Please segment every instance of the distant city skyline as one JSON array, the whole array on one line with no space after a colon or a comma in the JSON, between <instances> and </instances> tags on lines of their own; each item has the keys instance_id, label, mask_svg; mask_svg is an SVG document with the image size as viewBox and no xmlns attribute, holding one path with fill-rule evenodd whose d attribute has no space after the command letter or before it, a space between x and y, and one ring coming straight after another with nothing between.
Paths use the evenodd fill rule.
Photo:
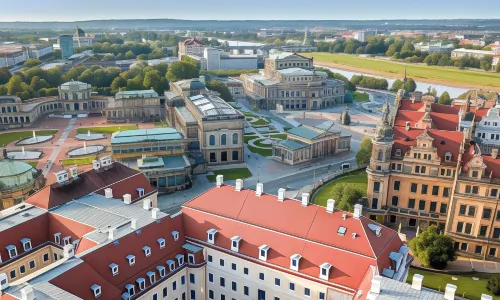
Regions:
<instances>
[{"instance_id":1,"label":"distant city skyline","mask_svg":"<svg viewBox=\"0 0 500 300\"><path fill-rule=\"evenodd\" d=\"M499 18L500 1L482 0L477 0L472 3L467 0L455 0L451 6L448 1L440 0L421 0L414 4L401 0L384 0L380 1L366 0L351 0L347 1L331 0L310 0L299 5L283 0L256 0L249 2L237 2L226 0L221 0L217 2L210 2L199 0L193 0L188 3L159 0L143 0L139 2L130 0L123 0L119 2L108 0L87 0L78 4L73 4L64 0L51 0L47 1L25 0L21 5L13 0L2 3L2 9L5 13L0 16L0 22L27 21L77 21L111 19L173 19L196 20L371 20L394 19L492 19Z\"/></svg>"}]
</instances>

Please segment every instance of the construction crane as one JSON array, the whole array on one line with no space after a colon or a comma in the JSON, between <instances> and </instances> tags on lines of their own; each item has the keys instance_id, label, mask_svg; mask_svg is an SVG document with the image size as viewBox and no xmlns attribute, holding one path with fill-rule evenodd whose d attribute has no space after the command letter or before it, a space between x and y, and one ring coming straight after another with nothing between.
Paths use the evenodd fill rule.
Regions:
<instances>
[{"instance_id":1,"label":"construction crane","mask_svg":"<svg viewBox=\"0 0 500 300\"><path fill-rule=\"evenodd\" d=\"M76 35L79 49L80 47L81 49L81 44L80 40L79 29L78 25L76 25Z\"/></svg>"}]
</instances>

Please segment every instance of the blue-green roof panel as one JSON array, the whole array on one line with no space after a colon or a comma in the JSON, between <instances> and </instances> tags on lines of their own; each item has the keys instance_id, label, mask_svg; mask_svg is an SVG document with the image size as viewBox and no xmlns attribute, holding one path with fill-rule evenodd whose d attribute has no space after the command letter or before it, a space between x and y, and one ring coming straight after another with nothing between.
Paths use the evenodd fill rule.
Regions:
<instances>
[{"instance_id":1,"label":"blue-green roof panel","mask_svg":"<svg viewBox=\"0 0 500 300\"><path fill-rule=\"evenodd\" d=\"M292 150L295 150L307 147L308 146L310 145L296 141L290 140L284 140L280 142L280 146L281 145Z\"/></svg>"},{"instance_id":2,"label":"blue-green roof panel","mask_svg":"<svg viewBox=\"0 0 500 300\"><path fill-rule=\"evenodd\" d=\"M298 136L303 137L309 139L313 139L321 135L322 133L306 127L300 126L299 127L295 127L289 130L288 133Z\"/></svg>"}]
</instances>

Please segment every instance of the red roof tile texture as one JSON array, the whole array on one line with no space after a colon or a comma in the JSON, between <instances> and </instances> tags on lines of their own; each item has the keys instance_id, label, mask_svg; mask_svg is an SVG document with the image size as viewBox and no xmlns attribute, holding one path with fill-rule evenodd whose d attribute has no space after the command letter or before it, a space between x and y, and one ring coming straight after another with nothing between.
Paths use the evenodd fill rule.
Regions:
<instances>
[{"instance_id":1,"label":"red roof tile texture","mask_svg":"<svg viewBox=\"0 0 500 300\"><path fill-rule=\"evenodd\" d=\"M186 45L194 45L192 44L207 45L204 42L195 38L189 38L191 39L186 39L183 43Z\"/></svg>"}]
</instances>

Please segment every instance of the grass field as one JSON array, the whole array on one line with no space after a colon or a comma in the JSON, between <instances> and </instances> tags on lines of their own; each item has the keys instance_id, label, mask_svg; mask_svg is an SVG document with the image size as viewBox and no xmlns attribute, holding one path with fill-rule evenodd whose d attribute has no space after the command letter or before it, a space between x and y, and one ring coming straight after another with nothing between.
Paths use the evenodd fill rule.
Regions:
<instances>
[{"instance_id":1,"label":"grass field","mask_svg":"<svg viewBox=\"0 0 500 300\"><path fill-rule=\"evenodd\" d=\"M4 133L0 134L0 145L6 145L10 143L15 141L33 136L33 131L22 131L18 132L14 132ZM59 131L57 130L43 130L39 131L35 131L35 132L37 136L48 135L54 135Z\"/></svg>"},{"instance_id":2,"label":"grass field","mask_svg":"<svg viewBox=\"0 0 500 300\"><path fill-rule=\"evenodd\" d=\"M287 135L285 134L274 134L270 135L271 138L275 138L283 140L286 140L287 139Z\"/></svg>"},{"instance_id":3,"label":"grass field","mask_svg":"<svg viewBox=\"0 0 500 300\"><path fill-rule=\"evenodd\" d=\"M402 78L406 68L408 77L418 80L419 79L431 81L440 81L444 84L448 83L469 86L490 88L500 91L500 73L485 72L468 70L463 70L453 67L445 67L431 66L412 64L405 64L394 62L359 57L354 55L350 55L330 53L302 53L307 57L313 57L315 64L328 63L343 65L364 70L378 72L382 75L393 77Z\"/></svg>"},{"instance_id":4,"label":"grass field","mask_svg":"<svg viewBox=\"0 0 500 300\"><path fill-rule=\"evenodd\" d=\"M366 171L363 169L348 173L332 181L324 186L315 196L315 203L322 206L326 206L327 200L332 198L331 193L334 186L340 183L344 183L357 186L359 187L363 194L363 196L366 196L367 184L367 176Z\"/></svg>"},{"instance_id":5,"label":"grass field","mask_svg":"<svg viewBox=\"0 0 500 300\"><path fill-rule=\"evenodd\" d=\"M211 182L215 182L216 180L216 176L219 175L223 175L224 177L224 181L229 180L244 179L252 176L252 174L248 168L237 168L233 169L219 170L213 171L214 175L207 175L207 179Z\"/></svg>"},{"instance_id":6,"label":"grass field","mask_svg":"<svg viewBox=\"0 0 500 300\"><path fill-rule=\"evenodd\" d=\"M254 117L257 118L258 116L250 112L242 112L244 116L250 117Z\"/></svg>"},{"instance_id":7,"label":"grass field","mask_svg":"<svg viewBox=\"0 0 500 300\"><path fill-rule=\"evenodd\" d=\"M77 130L78 133L87 133L90 129L90 132L99 133L113 133L119 131L129 130L133 130L137 129L137 125L125 125L121 126L117 126L99 127L79 128Z\"/></svg>"},{"instance_id":8,"label":"grass field","mask_svg":"<svg viewBox=\"0 0 500 300\"><path fill-rule=\"evenodd\" d=\"M272 148L266 149L257 148L252 146L248 145L249 150L254 153L257 153L263 156L271 156L272 154Z\"/></svg>"},{"instance_id":9,"label":"grass field","mask_svg":"<svg viewBox=\"0 0 500 300\"><path fill-rule=\"evenodd\" d=\"M258 146L267 148L271 149L272 148L272 144L264 144L260 141L255 141L254 144ZM265 140L264 138L263 140Z\"/></svg>"},{"instance_id":10,"label":"grass field","mask_svg":"<svg viewBox=\"0 0 500 300\"><path fill-rule=\"evenodd\" d=\"M26 163L30 165L34 168L36 168L38 163L37 161L23 161Z\"/></svg>"},{"instance_id":11,"label":"grass field","mask_svg":"<svg viewBox=\"0 0 500 300\"><path fill-rule=\"evenodd\" d=\"M257 135L252 135L246 136L245 134L244 138L244 142L247 143L251 140L259 138L259 136Z\"/></svg>"},{"instance_id":12,"label":"grass field","mask_svg":"<svg viewBox=\"0 0 500 300\"><path fill-rule=\"evenodd\" d=\"M73 158L62 160L61 163L63 166L74 165L81 165L92 164L92 161L96 158L94 157L80 157L78 158Z\"/></svg>"},{"instance_id":13,"label":"grass field","mask_svg":"<svg viewBox=\"0 0 500 300\"><path fill-rule=\"evenodd\" d=\"M457 286L456 296L464 297L473 300L481 300L481 293L492 295L492 293L486 290L486 285L488 278L493 274L481 273L473 273L465 275L454 275L435 273L412 268L410 268L407 282L411 284L413 276L416 273L424 276L423 282L423 286L439 291L444 292L446 284L450 283ZM481 278L477 281L473 281L472 277ZM493 299L499 300L500 297L494 295ZM457 278L457 280L452 280L451 277Z\"/></svg>"},{"instance_id":14,"label":"grass field","mask_svg":"<svg viewBox=\"0 0 500 300\"><path fill-rule=\"evenodd\" d=\"M156 127L168 127L168 124L164 122L155 122L154 125Z\"/></svg>"},{"instance_id":15,"label":"grass field","mask_svg":"<svg viewBox=\"0 0 500 300\"><path fill-rule=\"evenodd\" d=\"M266 125L270 123L268 122L264 119L261 118L256 121L254 122L251 122L252 125L260 126L262 125Z\"/></svg>"},{"instance_id":16,"label":"grass field","mask_svg":"<svg viewBox=\"0 0 500 300\"><path fill-rule=\"evenodd\" d=\"M361 92L355 91L353 97L354 95L354 99L358 102L361 103L365 102L369 102L369 95L367 93L363 93Z\"/></svg>"}]
</instances>

